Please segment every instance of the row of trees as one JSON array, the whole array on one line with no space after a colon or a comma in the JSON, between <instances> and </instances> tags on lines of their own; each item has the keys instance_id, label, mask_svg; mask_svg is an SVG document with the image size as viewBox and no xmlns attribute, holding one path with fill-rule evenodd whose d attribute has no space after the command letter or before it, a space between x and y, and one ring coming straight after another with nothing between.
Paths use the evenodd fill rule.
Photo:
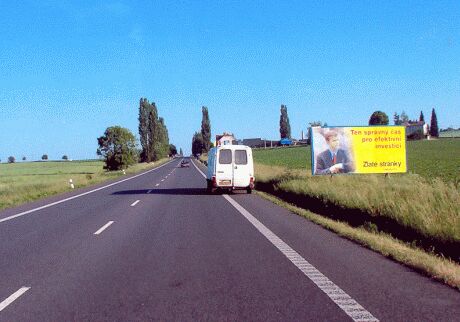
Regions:
<instances>
[{"instance_id":1,"label":"row of trees","mask_svg":"<svg viewBox=\"0 0 460 322\"><path fill-rule=\"evenodd\" d=\"M206 106L202 106L202 111L201 132L195 132L192 139L192 154L195 155L205 153L207 153L213 145L211 141L211 127L208 109Z\"/></svg>"},{"instance_id":2,"label":"row of trees","mask_svg":"<svg viewBox=\"0 0 460 322\"><path fill-rule=\"evenodd\" d=\"M407 114L403 111L400 115L395 112L393 118L394 125L399 125L424 124L425 122L424 118L423 111L421 111L418 121L416 120L410 120ZM389 121L388 117L385 112L379 111L375 111L371 116L369 120L369 125L388 125ZM439 137L439 132L436 113L434 107L432 110L430 126L430 135L434 137Z\"/></svg>"},{"instance_id":3,"label":"row of trees","mask_svg":"<svg viewBox=\"0 0 460 322\"><path fill-rule=\"evenodd\" d=\"M103 157L105 162L104 168L108 170L117 170L127 168L137 162L149 162L156 161L162 158L177 154L177 149L174 145L169 143L169 138L168 131L163 118L159 117L157 108L154 102L150 103L147 98L141 98L139 104L139 124L138 128L139 132L141 149L138 151L138 143L133 133L128 129L118 126L108 127L102 136L98 138L98 145L97 154Z\"/></svg>"},{"instance_id":4,"label":"row of trees","mask_svg":"<svg viewBox=\"0 0 460 322\"><path fill-rule=\"evenodd\" d=\"M195 132L192 138L192 154L195 155L205 153L207 153L213 145L211 141L211 127L208 110L206 106L202 106L202 111L201 132ZM291 137L291 129L286 105L281 105L280 114L280 133L281 139L287 138L290 139Z\"/></svg>"},{"instance_id":5,"label":"row of trees","mask_svg":"<svg viewBox=\"0 0 460 322\"><path fill-rule=\"evenodd\" d=\"M16 162L16 158L13 156L9 156L7 160L8 163L14 163ZM48 156L49 155L45 154L40 158L44 161L46 161L48 160ZM66 160L67 161L69 159L67 155L63 155L62 158L62 160ZM24 155L22 158L22 161L26 161L27 159ZM0 161L1 163L1 159Z\"/></svg>"},{"instance_id":6,"label":"row of trees","mask_svg":"<svg viewBox=\"0 0 460 322\"><path fill-rule=\"evenodd\" d=\"M139 105L139 133L142 150L140 154L140 158L141 162L150 162L155 161L170 154L170 150L172 149L177 153L175 146L170 146L168 132L163 118L159 117L157 108L154 102L150 103L146 98L141 98Z\"/></svg>"}]
</instances>

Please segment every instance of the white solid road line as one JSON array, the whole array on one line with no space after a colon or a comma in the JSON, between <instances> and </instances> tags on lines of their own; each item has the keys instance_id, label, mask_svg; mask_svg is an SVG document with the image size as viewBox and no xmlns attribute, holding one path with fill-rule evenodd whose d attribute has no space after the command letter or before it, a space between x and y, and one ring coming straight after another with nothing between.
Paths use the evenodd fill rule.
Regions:
<instances>
[{"instance_id":1,"label":"white solid road line","mask_svg":"<svg viewBox=\"0 0 460 322\"><path fill-rule=\"evenodd\" d=\"M251 214L228 195L222 195L226 200L241 214L265 237L297 267L306 276L314 283L337 305L354 321L379 321L374 316L318 270L293 249L270 230ZM206 177L204 173L192 162L197 170L200 172L203 177Z\"/></svg>"},{"instance_id":2,"label":"white solid road line","mask_svg":"<svg viewBox=\"0 0 460 322\"><path fill-rule=\"evenodd\" d=\"M110 221L102 227L97 231L93 234L95 235L99 235L100 234L107 228L114 223L114 221Z\"/></svg>"},{"instance_id":3,"label":"white solid road line","mask_svg":"<svg viewBox=\"0 0 460 322\"><path fill-rule=\"evenodd\" d=\"M355 321L379 321L375 317L335 284L331 281L293 249L246 210L228 195L223 195L224 198L235 208L263 235L291 261L298 269L314 283L337 305L349 316Z\"/></svg>"},{"instance_id":4,"label":"white solid road line","mask_svg":"<svg viewBox=\"0 0 460 322\"><path fill-rule=\"evenodd\" d=\"M135 202L131 204L131 207L133 207L140 202L140 200L136 200Z\"/></svg>"},{"instance_id":5,"label":"white solid road line","mask_svg":"<svg viewBox=\"0 0 460 322\"><path fill-rule=\"evenodd\" d=\"M0 312L12 303L22 295L30 289L30 287L23 287L11 295L6 299L2 302L0 304Z\"/></svg>"},{"instance_id":6,"label":"white solid road line","mask_svg":"<svg viewBox=\"0 0 460 322\"><path fill-rule=\"evenodd\" d=\"M195 164L193 160L192 162L191 162L194 166L199 172L202 176L206 178L206 176Z\"/></svg>"},{"instance_id":7,"label":"white solid road line","mask_svg":"<svg viewBox=\"0 0 460 322\"><path fill-rule=\"evenodd\" d=\"M157 170L164 166L174 161L170 161L156 168L149 170L145 172L116 182L96 189L83 193L55 202L23 212L7 217L0 219L0 223L11 220L15 218L23 216L40 210L48 208L55 205L81 197L90 194L107 188L121 183L144 175Z\"/></svg>"}]
</instances>

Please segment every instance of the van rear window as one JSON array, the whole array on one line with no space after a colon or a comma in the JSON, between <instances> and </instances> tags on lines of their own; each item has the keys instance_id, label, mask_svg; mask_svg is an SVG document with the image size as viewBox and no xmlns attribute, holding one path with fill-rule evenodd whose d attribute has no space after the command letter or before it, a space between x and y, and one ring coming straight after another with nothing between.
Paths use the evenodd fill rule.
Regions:
<instances>
[{"instance_id":1,"label":"van rear window","mask_svg":"<svg viewBox=\"0 0 460 322\"><path fill-rule=\"evenodd\" d=\"M232 162L232 151L229 149L222 149L224 150L220 150L219 157L219 163L222 164L231 164Z\"/></svg>"},{"instance_id":2,"label":"van rear window","mask_svg":"<svg viewBox=\"0 0 460 322\"><path fill-rule=\"evenodd\" d=\"M240 165L246 165L247 163L247 155L246 150L235 150L235 164Z\"/></svg>"}]
</instances>

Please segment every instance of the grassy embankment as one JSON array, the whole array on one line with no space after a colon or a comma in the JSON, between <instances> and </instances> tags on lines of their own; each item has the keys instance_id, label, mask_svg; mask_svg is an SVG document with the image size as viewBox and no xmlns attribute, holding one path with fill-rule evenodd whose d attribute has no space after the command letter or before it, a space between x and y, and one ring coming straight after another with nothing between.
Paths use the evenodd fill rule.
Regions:
<instances>
[{"instance_id":1,"label":"grassy embankment","mask_svg":"<svg viewBox=\"0 0 460 322\"><path fill-rule=\"evenodd\" d=\"M460 199L459 178L460 140L427 141L408 142L408 155L409 173L388 176L376 175L311 176L310 149L305 147L264 150L255 150L256 174L257 189L268 192L280 198L277 203L290 202L292 210L341 234L357 241L426 273L451 285L460 288L460 269L459 263L460 241ZM440 258L440 253L455 259L458 263ZM423 252L417 247L422 247L430 252ZM359 227L354 229L349 226Z\"/></svg>"},{"instance_id":2,"label":"grassy embankment","mask_svg":"<svg viewBox=\"0 0 460 322\"><path fill-rule=\"evenodd\" d=\"M103 169L103 161L77 161L57 162L50 161L46 162L28 162L9 164L0 164L0 210L60 193L71 190L69 182L71 178L76 188L83 187L119 177L123 175L122 171L118 171L108 172ZM127 175L155 167L167 161L167 159L158 162L147 164L144 163L135 165L126 170Z\"/></svg>"}]
</instances>

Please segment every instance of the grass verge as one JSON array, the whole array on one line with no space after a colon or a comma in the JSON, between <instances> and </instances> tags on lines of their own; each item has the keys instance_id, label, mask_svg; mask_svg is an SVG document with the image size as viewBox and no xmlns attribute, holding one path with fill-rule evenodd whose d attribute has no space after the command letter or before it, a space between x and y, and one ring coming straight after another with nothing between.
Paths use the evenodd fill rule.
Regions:
<instances>
[{"instance_id":1,"label":"grass verge","mask_svg":"<svg viewBox=\"0 0 460 322\"><path fill-rule=\"evenodd\" d=\"M292 205L267 193L257 191L256 193L266 199L316 223L336 233L341 236L358 243L380 253L385 256L395 260L415 270L444 283L460 290L460 265L450 260L434 254L428 253L423 250L394 238L390 235L385 233L369 231L368 228L363 227L357 228L350 226L346 223L328 218L322 216Z\"/></svg>"},{"instance_id":2,"label":"grass verge","mask_svg":"<svg viewBox=\"0 0 460 322\"><path fill-rule=\"evenodd\" d=\"M66 162L33 162L9 164L0 164L0 210L13 207L24 203L33 201L72 190L68 181L72 178L75 188L79 188L100 183L112 179L124 176L123 171L110 171L110 172L103 170L103 161L70 161ZM126 174L133 174L160 166L170 159L163 159L154 163L142 163L134 165L125 170Z\"/></svg>"},{"instance_id":3,"label":"grass verge","mask_svg":"<svg viewBox=\"0 0 460 322\"><path fill-rule=\"evenodd\" d=\"M393 176L387 177L376 175L358 176L312 176L302 170L256 164L256 189L270 193L290 203L324 216L348 222L351 226L371 225L374 230L386 232L401 240L415 244L428 250L433 251L460 262L460 195L460 191L451 183L447 183L438 179L431 182L415 174L402 176Z\"/></svg>"}]
</instances>

